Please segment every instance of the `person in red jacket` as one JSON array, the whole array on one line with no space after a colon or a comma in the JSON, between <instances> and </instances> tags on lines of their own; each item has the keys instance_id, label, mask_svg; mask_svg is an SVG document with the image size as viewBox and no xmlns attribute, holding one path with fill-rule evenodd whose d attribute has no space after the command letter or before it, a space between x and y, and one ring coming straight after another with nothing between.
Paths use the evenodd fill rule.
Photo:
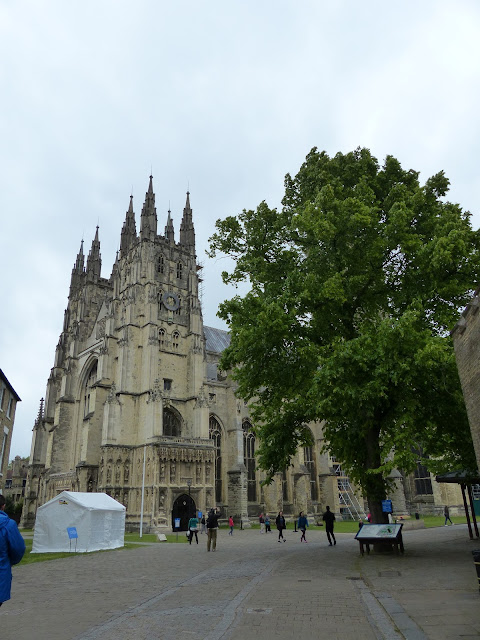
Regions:
<instances>
[{"instance_id":1,"label":"person in red jacket","mask_svg":"<svg viewBox=\"0 0 480 640\"><path fill-rule=\"evenodd\" d=\"M0 606L11 597L11 593L12 573L11 566L20 562L25 552L25 543L18 529L16 522L10 518L5 512L5 499L3 495L0 495Z\"/></svg>"}]
</instances>

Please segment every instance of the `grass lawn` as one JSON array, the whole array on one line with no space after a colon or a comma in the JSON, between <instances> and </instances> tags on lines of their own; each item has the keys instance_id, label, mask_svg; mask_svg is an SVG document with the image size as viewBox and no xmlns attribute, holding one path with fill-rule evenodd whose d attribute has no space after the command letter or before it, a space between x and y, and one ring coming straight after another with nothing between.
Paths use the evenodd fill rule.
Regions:
<instances>
[{"instance_id":1,"label":"grass lawn","mask_svg":"<svg viewBox=\"0 0 480 640\"><path fill-rule=\"evenodd\" d=\"M145 534L140 538L139 533L126 533L124 539L126 544L145 543L145 542L152 543L157 543L159 542L156 534ZM167 542L174 543L184 543L188 542L185 532L179 532L177 535L176 533L170 534L166 534Z\"/></svg>"},{"instance_id":2,"label":"grass lawn","mask_svg":"<svg viewBox=\"0 0 480 640\"><path fill-rule=\"evenodd\" d=\"M74 556L74 551L70 552L37 553L31 554L33 538L25 538L26 550L25 554L20 564L29 564L63 558ZM119 551L133 549L142 545L137 543L158 543L158 537L154 534L143 534L142 538L136 533L126 533L124 540L126 545L115 550ZM166 534L167 542L174 543L184 543L188 542L185 532L177 534ZM32 533L32 530L21 530L21 533ZM104 551L90 552L91 553L102 553L110 550L102 550ZM74 549L74 543L72 543L72 549Z\"/></svg>"}]
</instances>

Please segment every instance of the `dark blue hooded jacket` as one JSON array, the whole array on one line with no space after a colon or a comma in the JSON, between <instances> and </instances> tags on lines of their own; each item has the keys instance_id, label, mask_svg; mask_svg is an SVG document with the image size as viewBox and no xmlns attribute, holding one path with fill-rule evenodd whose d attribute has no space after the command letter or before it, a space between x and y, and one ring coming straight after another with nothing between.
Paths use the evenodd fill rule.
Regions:
<instances>
[{"instance_id":1,"label":"dark blue hooded jacket","mask_svg":"<svg viewBox=\"0 0 480 640\"><path fill-rule=\"evenodd\" d=\"M0 509L0 603L10 599L12 576L11 565L16 564L22 559L25 551L25 543L18 529L16 522L8 517L6 513Z\"/></svg>"}]
</instances>

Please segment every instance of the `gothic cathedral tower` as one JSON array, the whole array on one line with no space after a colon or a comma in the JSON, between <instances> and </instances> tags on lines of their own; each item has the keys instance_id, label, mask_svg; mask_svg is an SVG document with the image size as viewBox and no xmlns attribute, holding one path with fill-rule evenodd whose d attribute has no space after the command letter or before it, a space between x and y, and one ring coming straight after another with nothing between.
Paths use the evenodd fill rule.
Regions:
<instances>
[{"instance_id":1,"label":"gothic cathedral tower","mask_svg":"<svg viewBox=\"0 0 480 640\"><path fill-rule=\"evenodd\" d=\"M151 175L137 233L132 196L121 233L120 248L109 279L102 278L98 227L85 264L82 242L72 273L68 303L44 402L35 421L23 519L25 527L33 523L37 507L63 490L84 491L104 491L127 506L127 522L134 526L139 522L142 502L147 523L153 528L171 526L172 513L184 519L195 509L205 509L215 504L216 450L212 434L208 399L206 346L199 293L199 270L195 250L195 234L188 191L177 242L170 210L163 235L157 235L157 216ZM238 459L239 486L245 485L245 490L238 492L236 512L246 515L246 482Z\"/></svg>"}]
</instances>

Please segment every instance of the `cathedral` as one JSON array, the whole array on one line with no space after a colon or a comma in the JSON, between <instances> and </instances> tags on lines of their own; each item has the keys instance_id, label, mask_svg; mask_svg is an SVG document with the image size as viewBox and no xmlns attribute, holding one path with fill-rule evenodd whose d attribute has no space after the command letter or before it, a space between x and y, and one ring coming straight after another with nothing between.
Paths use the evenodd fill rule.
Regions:
<instances>
[{"instance_id":1,"label":"cathedral","mask_svg":"<svg viewBox=\"0 0 480 640\"><path fill-rule=\"evenodd\" d=\"M365 517L366 504L342 471L340 462L324 453L321 424L310 424L315 445L300 449L287 470L276 475L274 482L263 487L264 474L257 469L255 455L256 443L248 406L235 395L235 382L219 367L220 355L229 342L228 332L204 325L200 298L201 268L197 260L193 217L188 191L177 240L170 210L162 236L158 234L153 180L151 175L137 229L132 196L121 231L120 247L109 278L102 277L98 226L86 260L82 242L72 270L67 308L46 390L34 424L22 519L22 526L33 527L36 509L62 491L105 492L126 506L126 527L131 530L138 529L141 521L146 531L170 530L179 518L183 530L191 513L217 507L223 519L231 515L245 526L261 512L275 514L281 510L292 517L302 510L314 517L329 505L337 514L357 519ZM459 498L444 495L425 469L417 476L395 478L394 507L398 514L447 503L455 505Z\"/></svg>"}]
</instances>

